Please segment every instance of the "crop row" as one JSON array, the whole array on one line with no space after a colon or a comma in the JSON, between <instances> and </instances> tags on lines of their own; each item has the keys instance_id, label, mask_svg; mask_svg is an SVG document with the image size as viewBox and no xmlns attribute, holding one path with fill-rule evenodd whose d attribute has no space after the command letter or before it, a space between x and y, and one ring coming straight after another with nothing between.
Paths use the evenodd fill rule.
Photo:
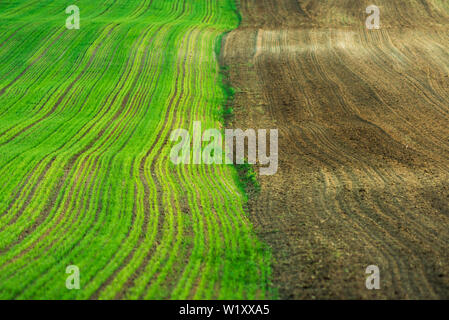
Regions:
<instances>
[{"instance_id":1,"label":"crop row","mask_svg":"<svg viewBox=\"0 0 449 320\"><path fill-rule=\"evenodd\" d=\"M191 127L193 121L201 121L207 127L220 128L220 107L225 98L219 82L217 61L213 49L220 34L235 27L237 22L232 2L215 0L129 1L77 1L81 14L81 29L68 31L65 27L65 1L19 1L2 4L0 42L0 175L7 178L0 187L0 297L8 299L45 298L83 299L142 298L264 298L269 272L269 255L253 234L243 209L245 198L235 181L236 175L232 166L218 165L173 166L169 159L171 145L168 138L173 129ZM68 290L65 286L66 266L76 264L81 271L81 290Z\"/></svg>"}]
</instances>

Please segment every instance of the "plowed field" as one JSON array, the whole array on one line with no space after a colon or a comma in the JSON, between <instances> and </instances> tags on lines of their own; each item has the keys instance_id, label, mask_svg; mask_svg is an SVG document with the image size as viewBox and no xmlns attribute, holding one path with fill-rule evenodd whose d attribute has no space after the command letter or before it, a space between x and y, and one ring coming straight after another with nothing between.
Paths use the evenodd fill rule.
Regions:
<instances>
[{"instance_id":1,"label":"plowed field","mask_svg":"<svg viewBox=\"0 0 449 320\"><path fill-rule=\"evenodd\" d=\"M231 82L237 92L234 103L235 116L228 124L241 128L279 128L279 172L273 176L261 177L262 192L252 197L250 204L250 216L260 237L273 248L273 281L283 298L449 298L449 2L434 0L380 0L374 1L329 0L240 0L240 9L243 19L241 26L226 37L221 62L229 67ZM380 266L381 290L370 291L365 288L365 268L370 265ZM372 3L380 7L380 30L369 30L365 27L366 7Z\"/></svg>"}]
</instances>

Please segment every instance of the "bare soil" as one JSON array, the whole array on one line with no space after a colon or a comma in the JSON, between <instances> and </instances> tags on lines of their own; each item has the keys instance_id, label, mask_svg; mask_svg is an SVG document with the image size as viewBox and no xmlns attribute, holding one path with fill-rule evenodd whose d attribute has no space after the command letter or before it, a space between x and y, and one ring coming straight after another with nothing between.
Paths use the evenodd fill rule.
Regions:
<instances>
[{"instance_id":1,"label":"bare soil","mask_svg":"<svg viewBox=\"0 0 449 320\"><path fill-rule=\"evenodd\" d=\"M234 102L234 115L227 127L279 130L279 171L275 176L260 176L262 191L250 198L250 217L260 238L273 249L273 285L282 299L420 299L449 298L449 31L449 9L436 0L376 0L381 10L381 30L367 30L365 26L365 9L372 1L328 0L240 0L240 9L243 19L241 26L226 37L222 51L222 63L229 66L230 80L237 91ZM369 264L380 267L381 290L367 290L365 269Z\"/></svg>"}]
</instances>

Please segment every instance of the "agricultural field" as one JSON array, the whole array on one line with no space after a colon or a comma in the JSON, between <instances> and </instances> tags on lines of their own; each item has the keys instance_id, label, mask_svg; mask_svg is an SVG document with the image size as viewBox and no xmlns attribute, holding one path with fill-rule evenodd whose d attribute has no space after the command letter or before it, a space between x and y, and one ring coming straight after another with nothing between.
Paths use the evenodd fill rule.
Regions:
<instances>
[{"instance_id":1,"label":"agricultural field","mask_svg":"<svg viewBox=\"0 0 449 320\"><path fill-rule=\"evenodd\" d=\"M250 201L249 215L259 237L273 249L273 282L279 289L279 297L285 299L449 299L449 0L240 0L240 11L243 19L239 28L226 36L221 59L229 66L231 82L236 89L233 125L240 128L279 128L279 169L276 175L260 177L261 193ZM380 289L367 290L365 280L368 276L365 271L372 264L380 270ZM372 5L378 6L381 24L372 30L366 27L369 15L365 10Z\"/></svg>"},{"instance_id":2,"label":"agricultural field","mask_svg":"<svg viewBox=\"0 0 449 320\"><path fill-rule=\"evenodd\" d=\"M56 299L129 300L379 299L449 299L449 1L442 0L0 0L0 204L0 300Z\"/></svg>"},{"instance_id":3,"label":"agricultural field","mask_svg":"<svg viewBox=\"0 0 449 320\"><path fill-rule=\"evenodd\" d=\"M169 160L170 149L169 136L174 128L190 129L194 121L201 121L204 128L222 128L222 107L227 99L222 83L216 54L220 49L220 36L238 26L239 16L232 0L132 0L76 1L81 17L79 30L66 28L66 8L74 3L70 1L41 0L37 1L9 0L0 2L0 177L0 299L250 299L267 297L270 268L270 252L255 236L244 208L246 194L233 165L208 165L174 166ZM66 268L73 265L80 269L80 290L67 290L66 285Z\"/></svg>"}]
</instances>

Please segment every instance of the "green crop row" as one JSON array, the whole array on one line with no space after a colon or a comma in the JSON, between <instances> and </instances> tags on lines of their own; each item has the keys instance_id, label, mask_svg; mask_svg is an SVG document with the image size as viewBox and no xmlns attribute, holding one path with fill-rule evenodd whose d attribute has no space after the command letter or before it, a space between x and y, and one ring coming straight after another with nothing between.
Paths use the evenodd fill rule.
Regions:
<instances>
[{"instance_id":1,"label":"green crop row","mask_svg":"<svg viewBox=\"0 0 449 320\"><path fill-rule=\"evenodd\" d=\"M0 3L0 163L0 175L4 178L0 190L0 299L114 299L210 299L265 298L269 275L269 254L255 237L243 209L245 198L237 184L238 175L234 167L226 165L190 165L174 166L170 161L170 133L177 128L193 129L193 121L201 121L204 128L222 128L220 108L228 100L219 80L219 69L214 51L222 34L236 27L239 20L232 0L134 0L76 1L81 13L81 29L69 30L65 28L66 9L72 2L47 0L33 1L16 0ZM67 290L65 268L70 265L78 265L81 277L81 290Z\"/></svg>"}]
</instances>

